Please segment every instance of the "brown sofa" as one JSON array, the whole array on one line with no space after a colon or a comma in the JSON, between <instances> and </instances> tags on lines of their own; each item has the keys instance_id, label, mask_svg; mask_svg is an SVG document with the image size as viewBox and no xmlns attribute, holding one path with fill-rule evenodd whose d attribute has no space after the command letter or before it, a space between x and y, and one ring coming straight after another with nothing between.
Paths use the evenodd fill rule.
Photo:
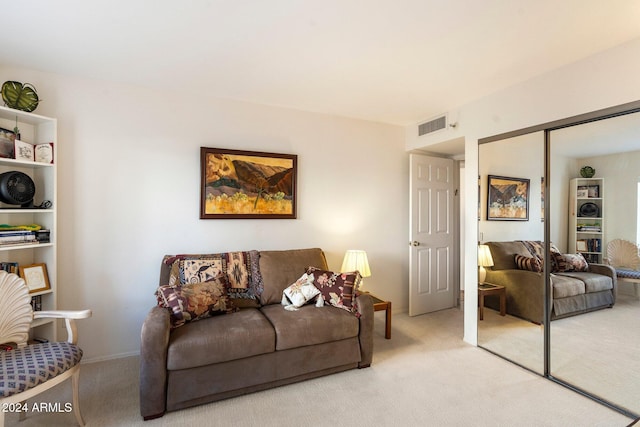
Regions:
<instances>
[{"instance_id":1,"label":"brown sofa","mask_svg":"<svg viewBox=\"0 0 640 427\"><path fill-rule=\"evenodd\" d=\"M487 269L486 282L506 287L506 310L508 314L541 324L544 318L544 278L543 273L518 268L515 259L516 254L525 257L541 256L542 243L531 241L510 241L506 242L488 242L494 263L493 267ZM582 272L574 271L560 272L556 271L551 273L551 290L549 294L551 305L551 320L562 318L613 306L617 296L617 284L615 270L608 265L588 263L588 271ZM498 309L498 302L489 299L484 303L489 307Z\"/></svg>"},{"instance_id":2,"label":"brown sofa","mask_svg":"<svg viewBox=\"0 0 640 427\"><path fill-rule=\"evenodd\" d=\"M140 404L141 414L145 420L159 417L167 412L351 369L368 367L372 361L373 343L373 304L370 296L363 294L356 297L359 317L348 311L328 305L317 307L313 304L305 305L297 311L288 311L280 304L283 290L297 280L310 265L327 269L326 259L322 250L316 248L279 251L263 251L259 253L259 268L263 284L259 304L229 314L216 316L188 323L175 329L170 327L169 311L165 308L153 307L144 321L141 334ZM160 275L160 284L166 284L169 276L169 267L163 262Z\"/></svg>"}]
</instances>

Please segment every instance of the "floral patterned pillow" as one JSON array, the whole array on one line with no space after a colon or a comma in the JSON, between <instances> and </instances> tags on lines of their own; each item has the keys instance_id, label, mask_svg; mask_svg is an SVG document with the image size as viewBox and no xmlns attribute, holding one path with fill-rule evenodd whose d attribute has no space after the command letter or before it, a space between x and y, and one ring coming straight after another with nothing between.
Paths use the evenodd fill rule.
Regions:
<instances>
[{"instance_id":1,"label":"floral patterned pillow","mask_svg":"<svg viewBox=\"0 0 640 427\"><path fill-rule=\"evenodd\" d=\"M298 280L283 291L282 305L284 305L287 310L293 311L302 306L320 294L320 290L313 284L313 276L306 273L304 273Z\"/></svg>"},{"instance_id":2,"label":"floral patterned pillow","mask_svg":"<svg viewBox=\"0 0 640 427\"><path fill-rule=\"evenodd\" d=\"M357 313L357 307L355 301L355 294L360 284L361 277L359 272L338 273L321 269L314 267L309 267L306 273L311 276L315 287L319 289L325 302L330 304L335 307L341 308L353 313Z\"/></svg>"},{"instance_id":3,"label":"floral patterned pillow","mask_svg":"<svg viewBox=\"0 0 640 427\"><path fill-rule=\"evenodd\" d=\"M552 253L552 255L555 260L556 270L553 272L584 272L588 271L588 264L582 254L570 254Z\"/></svg>"},{"instance_id":4,"label":"floral patterned pillow","mask_svg":"<svg viewBox=\"0 0 640 427\"><path fill-rule=\"evenodd\" d=\"M156 294L159 306L170 309L170 319L172 328L176 328L186 323L195 321L215 315L220 314L225 314L235 310L227 296L225 284L219 279L209 281L190 284L185 285L179 284L175 286L165 285L161 286L157 289Z\"/></svg>"}]
</instances>

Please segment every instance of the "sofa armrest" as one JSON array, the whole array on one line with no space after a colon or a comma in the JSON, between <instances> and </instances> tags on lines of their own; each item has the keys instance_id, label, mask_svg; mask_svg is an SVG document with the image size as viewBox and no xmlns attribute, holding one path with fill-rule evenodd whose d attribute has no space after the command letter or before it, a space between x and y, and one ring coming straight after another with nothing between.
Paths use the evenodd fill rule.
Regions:
<instances>
[{"instance_id":1,"label":"sofa armrest","mask_svg":"<svg viewBox=\"0 0 640 427\"><path fill-rule=\"evenodd\" d=\"M166 410L167 353L170 331L169 311L160 307L154 307L149 312L143 324L141 334L140 363L140 408L141 414L145 420L156 418L162 416Z\"/></svg>"},{"instance_id":2,"label":"sofa armrest","mask_svg":"<svg viewBox=\"0 0 640 427\"><path fill-rule=\"evenodd\" d=\"M613 294L614 302L616 301L617 293L617 275L614 267L605 264L589 263L589 272L608 276L612 279L613 287Z\"/></svg>"},{"instance_id":3,"label":"sofa armrest","mask_svg":"<svg viewBox=\"0 0 640 427\"><path fill-rule=\"evenodd\" d=\"M359 294L356 298L358 313L360 314L359 321L359 339L361 355L361 360L358 366L360 368L364 368L369 367L372 361L373 353L373 337L374 315L373 301L370 295L366 294Z\"/></svg>"},{"instance_id":4,"label":"sofa armrest","mask_svg":"<svg viewBox=\"0 0 640 427\"><path fill-rule=\"evenodd\" d=\"M486 282L504 286L506 290L507 308L507 313L522 318L529 320L535 323L542 324L544 319L544 279L543 274L526 270L508 269L510 270L487 271Z\"/></svg>"}]
</instances>

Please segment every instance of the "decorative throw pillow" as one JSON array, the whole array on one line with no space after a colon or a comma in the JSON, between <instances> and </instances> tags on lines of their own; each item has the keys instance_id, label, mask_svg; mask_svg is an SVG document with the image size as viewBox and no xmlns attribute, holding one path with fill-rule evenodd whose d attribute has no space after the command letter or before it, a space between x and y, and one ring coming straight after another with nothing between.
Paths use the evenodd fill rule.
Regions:
<instances>
[{"instance_id":1,"label":"decorative throw pillow","mask_svg":"<svg viewBox=\"0 0 640 427\"><path fill-rule=\"evenodd\" d=\"M552 255L555 260L557 270L553 272L584 272L588 271L588 264L582 254L570 254L552 253Z\"/></svg>"},{"instance_id":2,"label":"decorative throw pillow","mask_svg":"<svg viewBox=\"0 0 640 427\"><path fill-rule=\"evenodd\" d=\"M360 284L361 278L360 273L356 271L354 272L340 273L324 270L314 267L309 267L306 273L312 277L314 286L320 290L323 300L336 307L344 309L353 313L357 313L357 308L355 304L355 294Z\"/></svg>"},{"instance_id":3,"label":"decorative throw pillow","mask_svg":"<svg viewBox=\"0 0 640 427\"><path fill-rule=\"evenodd\" d=\"M538 272L542 272L543 266L541 259L534 257L527 257L519 254L515 254L515 262L518 269L531 271Z\"/></svg>"},{"instance_id":4,"label":"decorative throw pillow","mask_svg":"<svg viewBox=\"0 0 640 427\"><path fill-rule=\"evenodd\" d=\"M320 290L316 288L313 282L313 277L305 272L298 280L283 291L282 305L284 305L286 310L294 311L320 294ZM319 299L319 303L323 300Z\"/></svg>"},{"instance_id":5,"label":"decorative throw pillow","mask_svg":"<svg viewBox=\"0 0 640 427\"><path fill-rule=\"evenodd\" d=\"M185 324L191 322L219 314L225 314L234 310L233 306L230 302L226 294L226 287L222 280L216 279L209 281L190 284L173 286L165 285L159 287L156 293L160 305L170 310L170 318L172 327L176 328Z\"/></svg>"}]
</instances>

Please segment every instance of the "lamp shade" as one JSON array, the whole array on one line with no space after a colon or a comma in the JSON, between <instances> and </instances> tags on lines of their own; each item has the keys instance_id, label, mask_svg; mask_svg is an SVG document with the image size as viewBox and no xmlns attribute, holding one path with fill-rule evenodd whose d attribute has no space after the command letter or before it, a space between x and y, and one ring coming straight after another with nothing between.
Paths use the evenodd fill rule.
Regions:
<instances>
[{"instance_id":1,"label":"lamp shade","mask_svg":"<svg viewBox=\"0 0 640 427\"><path fill-rule=\"evenodd\" d=\"M349 272L357 270L362 277L370 277L371 273L368 261L366 252L363 250L347 250L344 257L341 269L341 272Z\"/></svg>"},{"instance_id":2,"label":"lamp shade","mask_svg":"<svg viewBox=\"0 0 640 427\"><path fill-rule=\"evenodd\" d=\"M492 266L494 265L489 246L487 245L478 245L478 265L480 266L487 267Z\"/></svg>"}]
</instances>

